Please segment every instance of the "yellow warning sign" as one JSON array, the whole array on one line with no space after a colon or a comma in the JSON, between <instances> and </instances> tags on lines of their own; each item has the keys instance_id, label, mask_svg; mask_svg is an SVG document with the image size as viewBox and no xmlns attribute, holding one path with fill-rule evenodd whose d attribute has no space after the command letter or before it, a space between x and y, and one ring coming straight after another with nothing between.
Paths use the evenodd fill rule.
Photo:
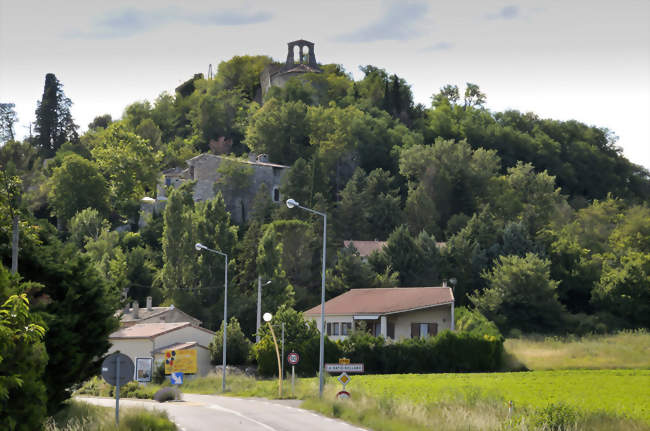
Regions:
<instances>
[{"instance_id":1,"label":"yellow warning sign","mask_svg":"<svg viewBox=\"0 0 650 431\"><path fill-rule=\"evenodd\" d=\"M169 350L165 351L165 374L170 374L176 372L180 372L192 374L197 372L197 362L196 349L185 349L183 350Z\"/></svg>"}]
</instances>

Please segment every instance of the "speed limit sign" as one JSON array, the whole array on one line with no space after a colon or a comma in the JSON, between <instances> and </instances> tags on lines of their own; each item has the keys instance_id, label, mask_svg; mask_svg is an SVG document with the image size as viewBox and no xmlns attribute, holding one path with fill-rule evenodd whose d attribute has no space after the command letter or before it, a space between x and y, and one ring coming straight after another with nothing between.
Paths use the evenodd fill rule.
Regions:
<instances>
[{"instance_id":1,"label":"speed limit sign","mask_svg":"<svg viewBox=\"0 0 650 431\"><path fill-rule=\"evenodd\" d=\"M295 352L292 352L288 354L287 359L289 363L289 364L294 365L298 364L300 358L299 354Z\"/></svg>"}]
</instances>

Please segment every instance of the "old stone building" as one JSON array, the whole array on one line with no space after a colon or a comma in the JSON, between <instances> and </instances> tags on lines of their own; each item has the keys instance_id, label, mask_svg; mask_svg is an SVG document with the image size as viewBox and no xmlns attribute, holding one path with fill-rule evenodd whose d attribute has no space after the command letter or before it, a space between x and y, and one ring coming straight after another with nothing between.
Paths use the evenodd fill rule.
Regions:
<instances>
[{"instance_id":1,"label":"old stone building","mask_svg":"<svg viewBox=\"0 0 650 431\"><path fill-rule=\"evenodd\" d=\"M162 209L167 198L166 191L167 187L177 187L188 181L195 181L193 196L195 202L208 200L216 196L217 192L221 191L226 205L226 209L230 212L232 221L239 224L249 219L254 199L260 190L266 189L268 198L273 202L279 204L282 200L280 188L283 177L288 171L289 167L284 165L270 163L266 154L257 155L252 152L248 159L242 159L205 153L188 160L186 169L176 168L164 171L161 180L158 185L156 200L143 200L142 209L145 214ZM236 175L231 178L225 178L226 173L235 171ZM229 167L223 166L230 163Z\"/></svg>"},{"instance_id":2,"label":"old stone building","mask_svg":"<svg viewBox=\"0 0 650 431\"><path fill-rule=\"evenodd\" d=\"M289 79L307 73L322 73L321 68L317 65L314 49L314 43L301 39L288 43L287 58L285 64L272 64L266 67L260 75L260 82L263 96L272 86L283 87Z\"/></svg>"}]
</instances>

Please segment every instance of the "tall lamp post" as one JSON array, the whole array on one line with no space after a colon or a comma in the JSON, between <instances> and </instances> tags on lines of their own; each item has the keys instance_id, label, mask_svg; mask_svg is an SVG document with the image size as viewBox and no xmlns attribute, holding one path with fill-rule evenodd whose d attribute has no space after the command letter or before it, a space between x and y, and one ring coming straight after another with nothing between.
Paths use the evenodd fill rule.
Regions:
<instances>
[{"instance_id":1,"label":"tall lamp post","mask_svg":"<svg viewBox=\"0 0 650 431\"><path fill-rule=\"evenodd\" d=\"M259 343L260 339L260 335L259 333L261 325L261 296L262 286L266 286L270 284L272 280L268 280L268 281L262 285L261 276L258 276L258 280L257 303L257 310L256 333L256 343Z\"/></svg>"},{"instance_id":2,"label":"tall lamp post","mask_svg":"<svg viewBox=\"0 0 650 431\"><path fill-rule=\"evenodd\" d=\"M223 328L222 362L222 392L226 392L226 359L227 337L227 303L228 281L228 255L224 253L207 247L200 243L196 243L195 248L197 251L206 250L225 257L225 262L224 281L225 285L224 296L224 305Z\"/></svg>"},{"instance_id":3,"label":"tall lamp post","mask_svg":"<svg viewBox=\"0 0 650 431\"><path fill-rule=\"evenodd\" d=\"M320 343L319 366L319 395L322 399L324 386L324 344L325 322L325 288L326 266L326 238L327 214L308 208L301 206L296 200L289 198L286 202L287 208L292 208L296 207L321 216L323 217L323 240L322 263L321 299L321 320Z\"/></svg>"}]
</instances>

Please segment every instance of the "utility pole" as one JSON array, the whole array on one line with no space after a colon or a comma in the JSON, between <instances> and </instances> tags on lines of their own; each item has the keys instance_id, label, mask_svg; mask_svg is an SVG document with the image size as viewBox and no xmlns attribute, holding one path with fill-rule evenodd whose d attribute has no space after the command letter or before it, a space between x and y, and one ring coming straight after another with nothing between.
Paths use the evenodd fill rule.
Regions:
<instances>
[{"instance_id":1,"label":"utility pole","mask_svg":"<svg viewBox=\"0 0 650 431\"><path fill-rule=\"evenodd\" d=\"M259 343L260 339L260 334L259 334L261 323L261 277L262 276L258 275L258 279L257 302L257 309L256 332L256 343Z\"/></svg>"}]
</instances>

